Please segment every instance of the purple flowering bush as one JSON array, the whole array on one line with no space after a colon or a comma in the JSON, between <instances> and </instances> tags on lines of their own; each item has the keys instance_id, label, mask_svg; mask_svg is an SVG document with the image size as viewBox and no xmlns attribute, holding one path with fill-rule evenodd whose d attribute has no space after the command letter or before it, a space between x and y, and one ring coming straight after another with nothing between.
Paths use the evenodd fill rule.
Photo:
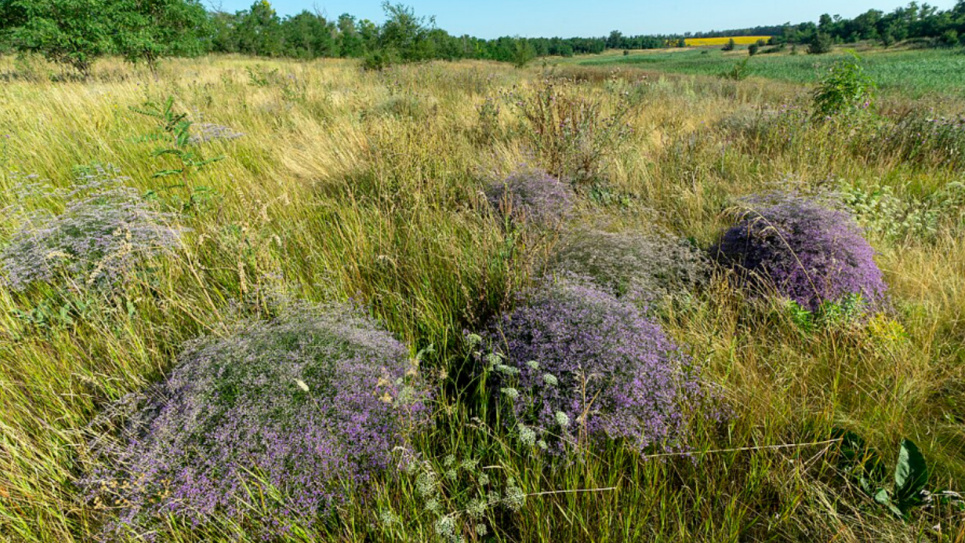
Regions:
<instances>
[{"instance_id":1,"label":"purple flowering bush","mask_svg":"<svg viewBox=\"0 0 965 543\"><path fill-rule=\"evenodd\" d=\"M355 308L333 307L322 310L305 305L271 322L248 322L224 337L202 339L186 346L168 379L142 398L139 410L125 422L123 435L111 445L99 448L103 468L84 480L95 502L119 508L121 514L108 531L146 533L162 516L173 515L197 526L215 518L239 521L245 529L272 537L281 536L296 525L307 527L334 514L335 508L356 492L363 493L368 482L399 458L395 450L406 445L409 432L428 422L427 404L429 394L407 349Z\"/></svg>"},{"instance_id":2,"label":"purple flowering bush","mask_svg":"<svg viewBox=\"0 0 965 543\"><path fill-rule=\"evenodd\" d=\"M849 214L800 196L784 194L747 200L751 209L744 213L735 226L726 231L711 252L721 264L740 273L745 283L758 287L773 288L781 295L812 311L817 310L824 302L835 302L857 294L867 303L873 305L883 300L886 288L881 272L874 260L875 251L863 237L861 229Z\"/></svg>"},{"instance_id":3,"label":"purple flowering bush","mask_svg":"<svg viewBox=\"0 0 965 543\"><path fill-rule=\"evenodd\" d=\"M490 203L503 216L517 222L525 222L539 227L554 228L559 227L571 211L574 201L574 194L569 185L541 170L523 167L519 169L504 179L491 183L486 190L486 195Z\"/></svg>"},{"instance_id":4,"label":"purple flowering bush","mask_svg":"<svg viewBox=\"0 0 965 543\"><path fill-rule=\"evenodd\" d=\"M692 363L664 333L660 326L650 320L635 306L571 277L554 283L549 281L528 292L524 303L500 319L487 334L495 350L488 358L502 394L511 404L521 440L556 453L563 453L585 445L589 439L621 439L638 451L686 449L691 409L696 407L706 395Z\"/></svg>"},{"instance_id":5,"label":"purple flowering bush","mask_svg":"<svg viewBox=\"0 0 965 543\"><path fill-rule=\"evenodd\" d=\"M78 176L75 185L68 190L54 189L35 182L35 176L26 176L16 188L21 204L4 210L13 217L18 226L0 253L0 267L3 271L3 283L12 290L21 291L38 282L50 282L64 277L73 287L91 287L109 290L121 285L142 262L177 246L181 233L179 228L172 226L173 217L156 210L132 188L125 185L125 179L112 167L95 167ZM47 209L31 210L23 204L36 200L46 200L63 206L59 213Z\"/></svg>"}]
</instances>

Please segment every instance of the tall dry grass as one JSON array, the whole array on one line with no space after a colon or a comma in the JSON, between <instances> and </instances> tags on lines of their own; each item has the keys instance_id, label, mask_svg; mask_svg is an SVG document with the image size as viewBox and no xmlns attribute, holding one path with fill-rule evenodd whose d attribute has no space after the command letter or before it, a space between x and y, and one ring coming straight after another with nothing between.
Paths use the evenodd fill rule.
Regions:
<instances>
[{"instance_id":1,"label":"tall dry grass","mask_svg":"<svg viewBox=\"0 0 965 543\"><path fill-rule=\"evenodd\" d=\"M512 303L514 292L540 271L553 236L512 237L486 207L483 185L523 163L539 163L527 125L505 93L527 96L547 78L609 111L625 100L630 134L600 163L600 185L585 194L574 222L604 224L611 229L663 229L708 245L726 222L725 208L742 195L773 189L843 189L860 182L915 195L932 192L963 176L935 161L910 163L884 153L862 153L851 130L811 125L777 139L755 129L783 106L806 107L806 88L704 78L640 76L639 72L568 68L544 74L484 62L436 63L363 73L355 62L329 61L305 63L225 57L165 62L157 76L110 60L98 64L90 81L50 81L39 62L29 71L5 58L0 63L7 79L0 88L0 206L16 201L14 172L35 173L59 186L70 186L75 166L98 162L116 165L138 189L172 203L204 195L181 219L190 230L175 253L157 263L156 282L135 285L111 302L43 287L27 293L0 292L0 539L14 541L85 541L109 512L89 505L74 483L88 465L89 425L107 404L165 374L182 342L244 315L267 315L278 293L318 300L361 299L414 349L435 345L434 369L454 371L462 362L462 329L472 329ZM674 304L659 315L670 334L690 348L731 409L730 423L702 428L692 457L643 460L615 445L582 462L548 472L539 461L517 454L495 430L472 422L481 407L443 400L438 429L419 440L420 454L437 465L446 454L475 454L498 472L513 476L530 496L520 513L494 513L491 522L499 539L519 541L889 541L965 539L961 515L940 506L901 521L875 505L836 471L831 428L853 429L893 461L898 440L908 436L920 445L932 468L931 488L962 488L965 470L965 251L960 224L931 239L898 243L871 235L891 289L894 311L877 326L802 332L779 307L745 300L721 278L686 304ZM169 180L151 178L164 165L138 137L151 130L151 121L127 108L170 96L193 118L232 127L245 137L206 144L204 153L226 157L189 178L189 188L165 188ZM293 540L424 541L434 538L432 517L419 508L414 482L402 477L377 481L372 501L348 504L326 533L293 535ZM158 536L161 541L244 540L243 526L189 527L172 519ZM60 307L43 308L47 298L90 306L69 322L56 319ZM482 137L480 109L488 98L500 103L491 137ZM384 510L404 521L396 527L379 524ZM33 311L54 315L44 323L23 316ZM1 240L17 226L3 221Z\"/></svg>"}]
</instances>

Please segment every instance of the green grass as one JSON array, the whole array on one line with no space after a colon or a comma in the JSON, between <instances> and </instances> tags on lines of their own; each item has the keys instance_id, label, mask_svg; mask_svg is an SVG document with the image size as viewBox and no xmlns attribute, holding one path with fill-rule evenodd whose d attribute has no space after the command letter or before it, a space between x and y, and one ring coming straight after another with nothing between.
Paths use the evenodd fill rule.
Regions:
<instances>
[{"instance_id":1,"label":"green grass","mask_svg":"<svg viewBox=\"0 0 965 543\"><path fill-rule=\"evenodd\" d=\"M861 53L866 71L876 82L882 91L899 93L912 98L918 98L930 94L945 94L960 98L965 96L965 52L960 48L955 49L887 50L874 50ZM582 57L574 62L586 66L631 66L655 71L702 75L719 75L747 56L746 49L726 54L715 47L681 51L636 53L626 56L608 55L597 58ZM751 58L748 64L748 72L750 76L795 83L816 83L833 63L847 55L843 47L828 55L806 55L802 46L798 55L791 55L785 52L778 54L760 54Z\"/></svg>"}]
</instances>

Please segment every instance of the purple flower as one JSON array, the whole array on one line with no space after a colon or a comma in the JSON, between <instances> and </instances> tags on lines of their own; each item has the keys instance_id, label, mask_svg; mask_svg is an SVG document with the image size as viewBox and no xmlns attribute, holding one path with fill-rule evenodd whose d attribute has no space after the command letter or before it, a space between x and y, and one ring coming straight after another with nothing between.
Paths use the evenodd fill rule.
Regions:
<instances>
[{"instance_id":1,"label":"purple flower","mask_svg":"<svg viewBox=\"0 0 965 543\"><path fill-rule=\"evenodd\" d=\"M567 184L541 170L522 167L507 178L490 184L486 190L487 197L492 206L505 216L519 222L525 222L541 227L554 228L559 226L572 209L574 197L572 190Z\"/></svg>"},{"instance_id":2,"label":"purple flower","mask_svg":"<svg viewBox=\"0 0 965 543\"><path fill-rule=\"evenodd\" d=\"M745 284L758 287L773 288L780 294L811 310L816 310L824 301L838 301L850 295L858 295L872 305L882 301L886 288L881 272L873 259L875 252L862 235L861 230L849 213L826 207L814 201L795 195L779 194L747 200L751 207L732 228L726 231L711 252L722 265L740 272Z\"/></svg>"},{"instance_id":3,"label":"purple flower","mask_svg":"<svg viewBox=\"0 0 965 543\"><path fill-rule=\"evenodd\" d=\"M15 189L21 202L16 207L6 209L19 221L19 228L0 252L0 266L4 272L3 282L11 289L21 291L36 282L48 282L65 277L74 287L91 287L109 290L122 284L142 262L177 246L182 230L172 225L173 216L158 212L133 189L125 185L117 170L108 166L94 168L91 172L80 175L71 190L52 189L32 182L36 176L27 176ZM29 211L25 204L33 200L52 200L63 205L63 211L55 213L45 209Z\"/></svg>"},{"instance_id":4,"label":"purple flower","mask_svg":"<svg viewBox=\"0 0 965 543\"><path fill-rule=\"evenodd\" d=\"M120 518L107 530L148 532L161 516L172 514L200 526L213 516L246 522L246 527L267 537L278 536L295 525L308 526L331 515L351 495L364 497L369 481L393 464L396 448L406 446L408 431L427 422L428 393L406 348L355 309L343 307L317 308L303 305L272 322L246 322L224 337L202 339L186 346L169 378L142 398L139 411L125 423L124 437L115 445L99 449L104 467L84 480L93 497L120 506Z\"/></svg>"},{"instance_id":5,"label":"purple flower","mask_svg":"<svg viewBox=\"0 0 965 543\"><path fill-rule=\"evenodd\" d=\"M502 359L492 361L499 387L511 405L522 436L534 440L533 431L547 443L551 452L561 453L585 444L588 439L623 439L630 446L642 452L649 450L684 450L687 446L689 410L695 408L706 395L691 362L666 336L658 325L651 321L635 306L571 277L557 282L544 281L540 286L526 293L525 302L491 327L487 335Z\"/></svg>"}]
</instances>

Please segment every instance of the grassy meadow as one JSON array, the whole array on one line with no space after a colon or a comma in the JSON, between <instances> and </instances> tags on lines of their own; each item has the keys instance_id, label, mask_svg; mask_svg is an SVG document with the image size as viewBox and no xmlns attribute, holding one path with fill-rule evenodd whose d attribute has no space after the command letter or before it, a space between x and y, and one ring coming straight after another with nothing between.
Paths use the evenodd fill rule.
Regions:
<instances>
[{"instance_id":1,"label":"grassy meadow","mask_svg":"<svg viewBox=\"0 0 965 543\"><path fill-rule=\"evenodd\" d=\"M881 91L905 97L961 100L965 93L965 56L960 48L951 50L894 48L890 49L858 47L857 51L868 74L875 80ZM585 66L633 67L654 72L679 73L698 75L717 75L728 71L737 63L747 58L747 49L725 52L717 48L702 48L633 52L629 55L613 54L578 58L570 61ZM838 47L833 53L824 55L807 55L804 46L793 56L788 46L783 52L757 55L748 61L747 75L783 82L800 83L816 83L834 63L849 55L847 47Z\"/></svg>"},{"instance_id":2,"label":"grassy meadow","mask_svg":"<svg viewBox=\"0 0 965 543\"><path fill-rule=\"evenodd\" d=\"M740 82L715 77L744 56L692 51L577 59L577 63L522 69L482 61L436 62L365 72L355 60L302 62L223 56L163 62L156 74L112 60L100 61L88 81L50 80L46 65L0 58L0 206L57 207L50 201L25 199L20 185L27 174L64 188L92 164L111 164L185 231L175 249L152 260L150 278L131 280L118 295L106 298L55 282L20 291L0 287L0 541L75 542L93 540L120 506L90 501L77 482L96 466L89 443L106 430L103 413L118 400L164 378L186 340L225 333L238 319L271 317L280 298L360 302L415 354L423 350L422 367L440 382L431 429L414 437L413 447L426 468L446 473L454 457L476 459L492 480L514 481L525 500L517 510L489 509L464 527L465 491L459 479L445 480L435 506L426 506L416 475L399 471L370 481L370 495L341 504L334 519L287 535L290 541L446 541L438 530L439 510L457 521L455 532L470 541L611 542L664 541L965 541L965 515L960 502L936 499L899 517L864 492L844 468L841 434L853 431L878 453L891 476L903 437L916 442L929 465L928 491L965 491L965 193L965 132L960 125L922 138L935 116L955 116L965 104L965 55L934 50L868 54L867 71L883 89L875 114L847 123L811 121L811 84L834 57L764 55L750 60L752 77ZM540 277L566 231L592 225L614 232L667 232L706 249L730 223L739 198L774 190L839 194L863 225L889 288L889 308L880 315L847 324L805 327L779 302L748 298L719 270L703 288L662 306L654 318L692 357L719 395L726 417L697 424L689 453L649 458L612 441L577 462L552 464L522 450L490 413L486 391L460 377L473 362L462 331L477 331L516 302L516 293ZM538 130L522 111L550 94L557 103L584 104L588 170L573 212L557 233L514 231L490 209L483 188L524 164L565 168L570 157L549 153L560 133ZM152 177L175 163L170 155L152 156L157 120L129 109L168 99L193 121L226 126L244 136L197 145L204 158L224 157L184 176ZM243 522L190 523L171 515L131 541L254 541ZM0 219L0 242L6 242L20 226L6 212ZM485 536L469 524L485 523Z\"/></svg>"}]
</instances>

